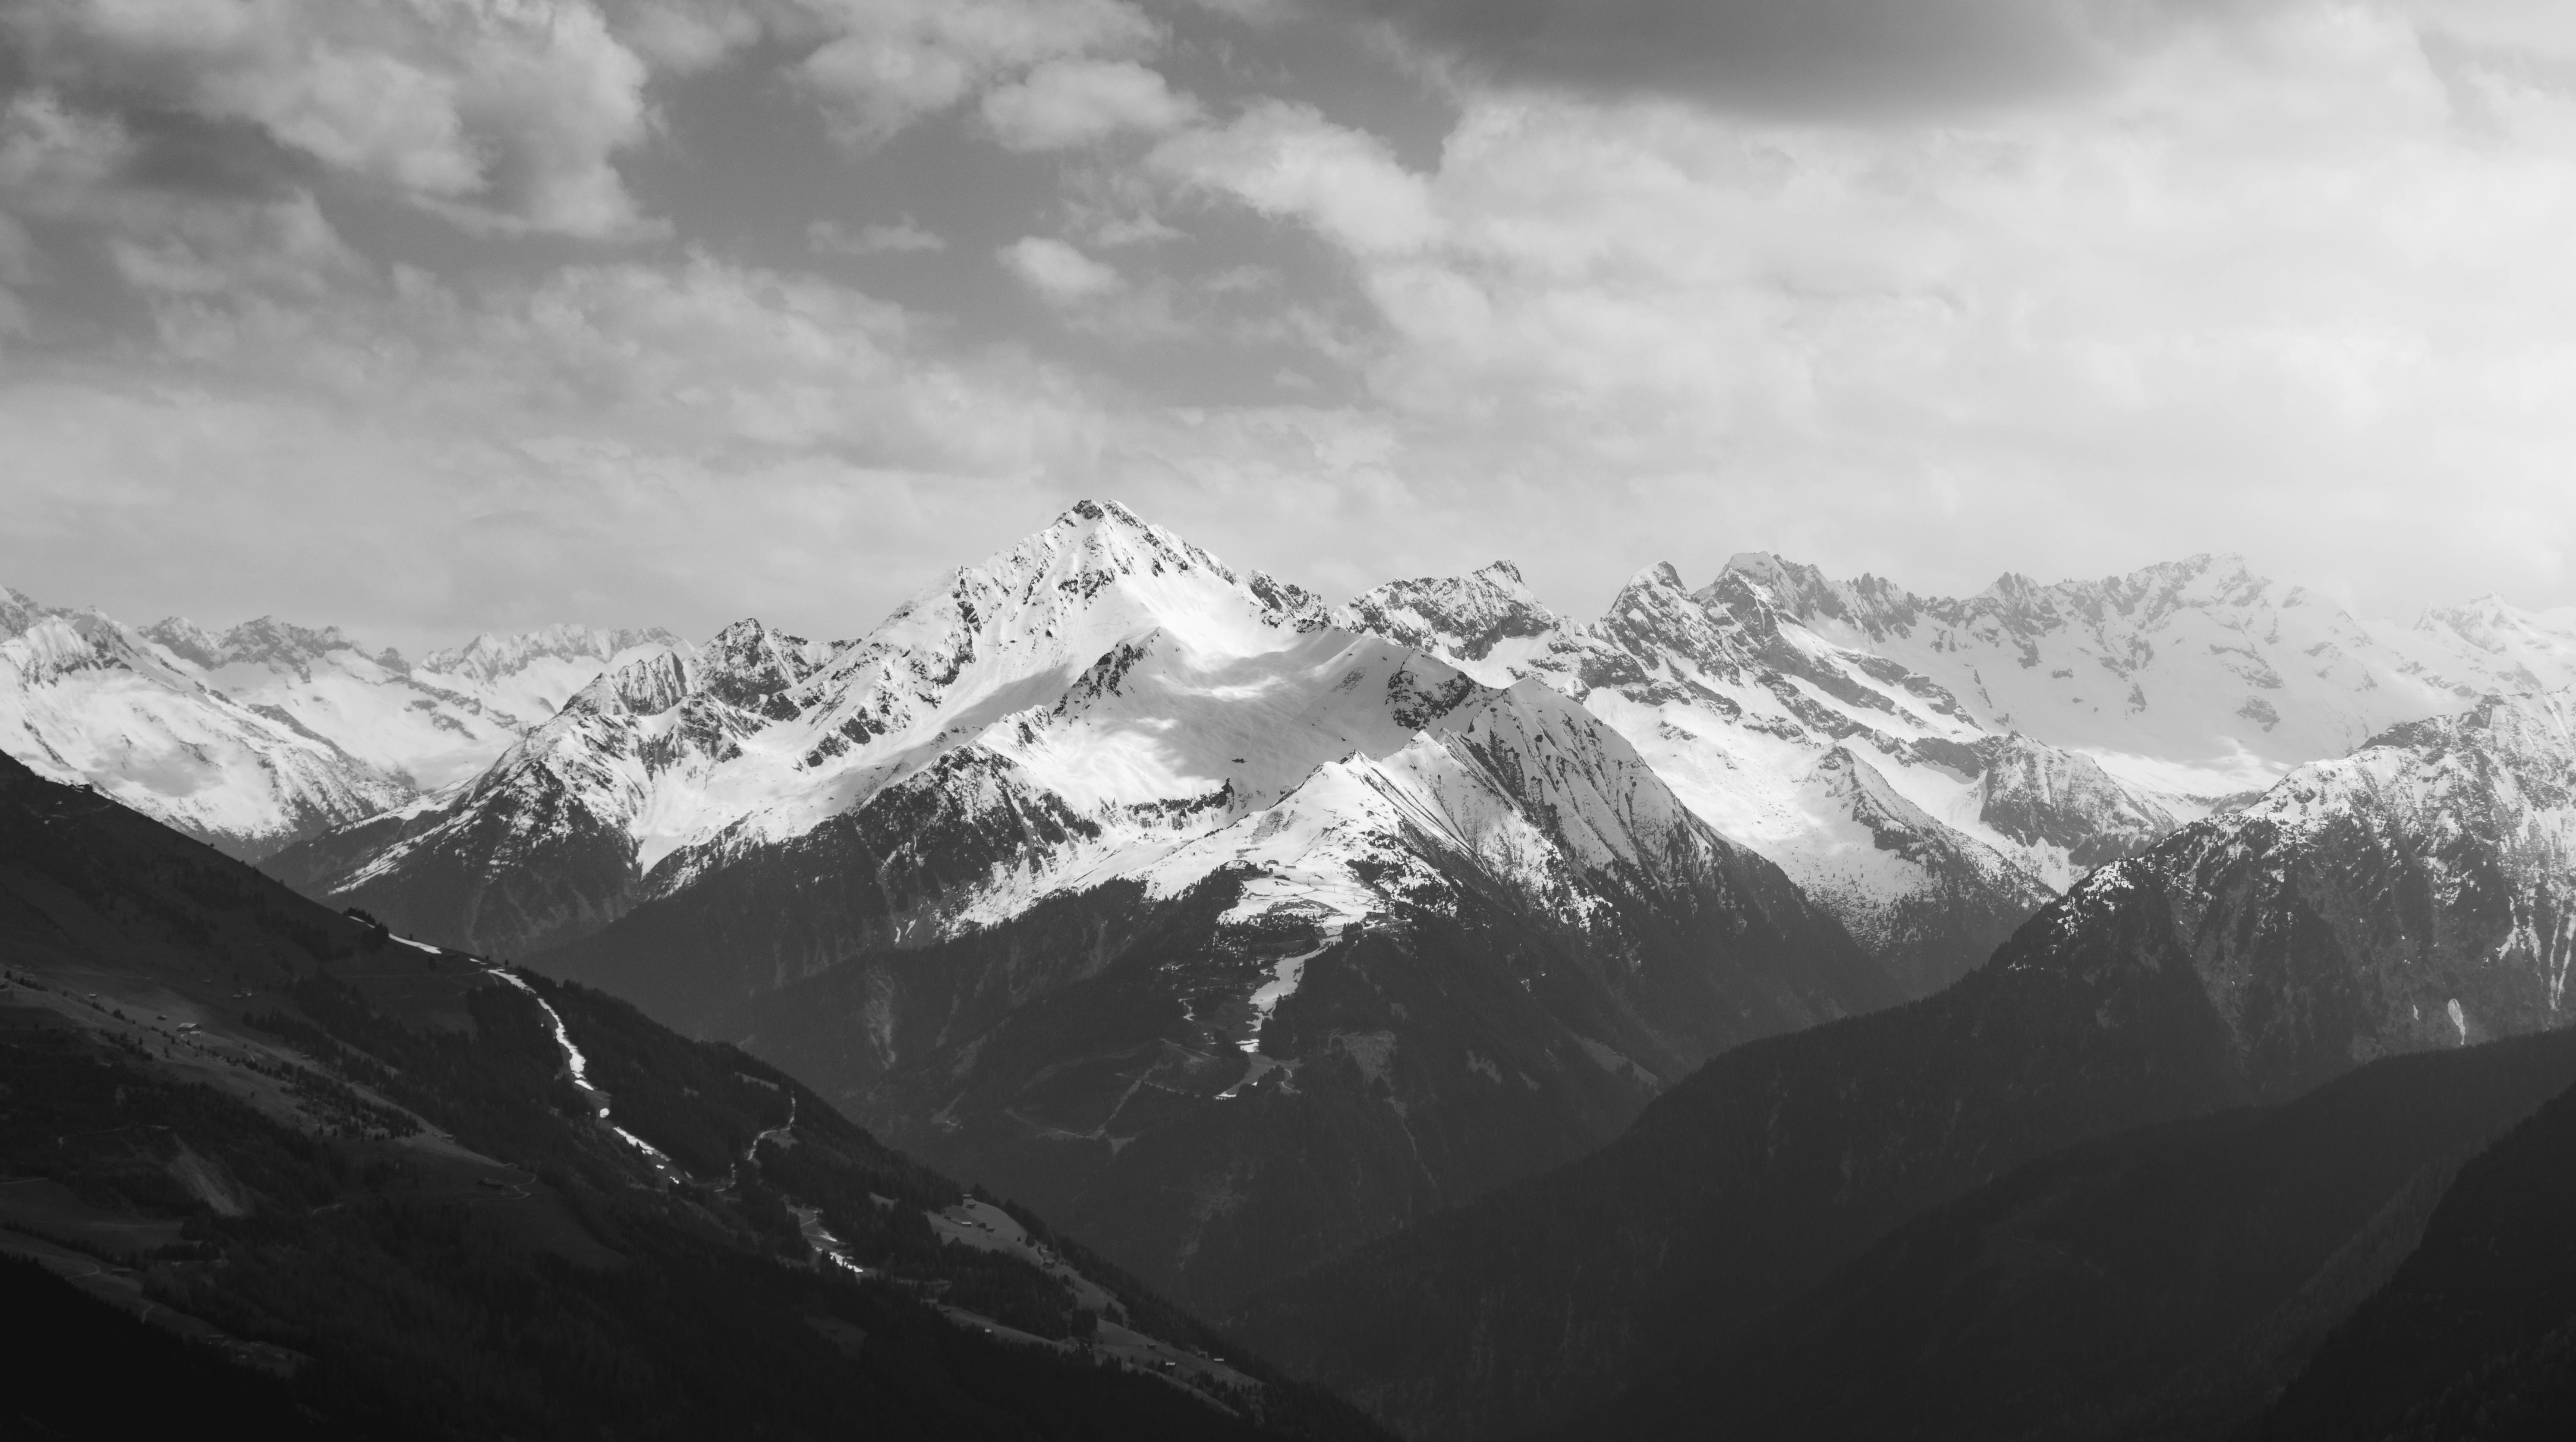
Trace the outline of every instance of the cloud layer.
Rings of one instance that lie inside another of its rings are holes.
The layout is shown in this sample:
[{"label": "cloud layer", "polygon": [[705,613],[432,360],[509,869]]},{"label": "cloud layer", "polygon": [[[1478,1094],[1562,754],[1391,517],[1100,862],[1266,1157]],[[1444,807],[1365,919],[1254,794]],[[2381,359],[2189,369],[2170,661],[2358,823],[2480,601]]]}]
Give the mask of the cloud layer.
[{"label": "cloud layer", "polygon": [[1578,612],[1657,559],[1700,573],[1753,546],[1936,589],[1974,589],[2003,569],[2087,575],[2218,548],[2381,613],[2496,587],[2525,604],[2573,604],[2576,347],[2561,319],[2576,310],[2576,19],[2510,0],[1960,0],[1624,6],[1586,26],[1553,3],[1213,6],[1096,0],[663,0],[606,8],[565,0],[43,0],[0,19],[13,89],[0,118],[0,582],[125,613],[286,611],[412,642],[553,619],[707,627],[755,611],[828,635],[860,631],[908,592],[1089,493],[1112,492],[1234,558],[1338,591],[1514,555],[1545,595]]},{"label": "cloud layer", "polygon": [[545,0],[259,0],[119,0],[118,4],[36,0],[1,25],[39,87],[123,111],[183,116],[211,127],[234,126],[314,164],[374,183],[469,224],[610,238],[642,224],[612,158],[644,137],[644,67],[589,5]]}]

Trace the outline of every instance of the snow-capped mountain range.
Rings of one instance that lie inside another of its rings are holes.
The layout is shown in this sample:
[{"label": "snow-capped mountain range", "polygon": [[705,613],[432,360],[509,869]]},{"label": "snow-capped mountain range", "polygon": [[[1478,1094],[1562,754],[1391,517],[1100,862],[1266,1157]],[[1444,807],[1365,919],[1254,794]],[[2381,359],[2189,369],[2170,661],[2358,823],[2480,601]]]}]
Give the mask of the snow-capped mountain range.
[{"label": "snow-capped mountain range", "polygon": [[[630,878],[621,919],[532,958],[536,965],[623,992],[653,1012],[789,1059],[874,1127],[1021,1196],[1048,1198],[1085,1232],[1199,1296],[1218,1296],[1610,1136],[1655,1089],[1726,1045],[1894,1002],[1902,992],[1775,867],[1707,825],[1599,718],[1535,681],[1494,688],[1388,637],[1334,625],[1312,597],[1223,564],[1115,506],[1081,506],[1015,550],[963,572],[860,643],[646,684],[636,670],[602,680],[592,716],[569,713],[525,744],[506,781],[365,858],[339,894],[389,919],[424,895],[429,861],[372,859],[434,844],[436,886],[462,884],[473,838],[577,794],[627,825],[549,825],[550,874]],[[584,770],[551,746],[617,726],[616,764]],[[473,915],[513,923],[538,912],[525,902]],[[543,914],[574,931],[580,898]]]},{"label": "snow-capped mountain range", "polygon": [[608,632],[561,626],[519,636],[480,636],[465,646],[408,662],[391,649],[371,653],[333,628],[310,630],[266,617],[215,633],[178,617],[134,629],[93,610],[51,609],[14,590],[0,593],[0,746],[50,779],[85,784],[237,855],[253,858],[475,776],[604,666],[679,645],[661,632]]},{"label": "snow-capped mountain range", "polygon": [[1542,609],[1507,563],[1462,578],[1390,583],[1346,607],[1348,622],[1402,638],[1492,681],[1531,676],[1576,699],[1627,737],[1695,811],[1780,864],[1918,990],[1929,991],[1976,963],[2039,904],[2097,865],[2131,853],[2305,761],[2338,755],[2385,726],[2459,707],[2488,692],[2523,693],[2576,680],[2576,610],[2524,614],[2493,598],[2430,614],[2411,630],[2365,625],[2305,590],[2275,587],[2232,559],[2201,557],[2103,581],[2039,586],[2012,575],[1968,600],[1917,597],[1870,576],[1848,583],[1754,552],[1694,592],[1667,566],[1640,573],[1597,621],[1578,627]]},{"label": "snow-capped mountain range", "polygon": [[[1548,612],[1505,562],[1464,577],[1392,582],[1341,606],[1217,558],[1114,504],[1081,503],[1020,544],[952,575],[855,641],[814,642],[743,620],[696,647],[656,634],[540,633],[404,663],[267,622],[215,638],[171,622],[145,633],[20,606],[0,662],[19,666],[10,743],[167,817],[201,797],[241,798],[241,833],[295,841],[266,864],[296,887],[430,941],[512,956],[622,992],[667,1022],[762,1050],[910,1148],[1044,1205],[1167,1285],[1209,1301],[1607,1140],[1659,1089],[1728,1046],[1939,990],[2076,881],[2387,727],[2576,681],[2576,612],[2524,613],[2491,598],[2388,628],[2208,556],[2102,581],[2039,586],[2012,576],[1970,599],[1929,598],[1748,553],[1696,590],[1668,565],[1647,569],[1589,624]],[[138,699],[160,728],[234,726],[232,751],[190,734],[198,780],[177,786],[129,736]]]}]

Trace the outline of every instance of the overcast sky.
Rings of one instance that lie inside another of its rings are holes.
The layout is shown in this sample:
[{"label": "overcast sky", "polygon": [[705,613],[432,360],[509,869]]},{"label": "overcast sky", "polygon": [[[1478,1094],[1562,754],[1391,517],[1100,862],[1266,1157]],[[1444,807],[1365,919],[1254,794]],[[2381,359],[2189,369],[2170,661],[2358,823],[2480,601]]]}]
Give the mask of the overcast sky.
[{"label": "overcast sky", "polygon": [[706,631],[745,614],[834,638],[863,632],[906,595],[1091,495],[1116,497],[1228,558],[1343,597],[1381,580],[1515,558],[1545,601],[1583,616],[1657,560],[1698,581],[1745,548],[1963,594],[2008,569],[2056,580],[2226,549],[2377,616],[2493,590],[2533,608],[2576,600],[2576,6],[2555,0],[15,0],[0,9],[0,584],[139,621],[175,612],[215,625],[269,612],[411,647],[561,619]]}]

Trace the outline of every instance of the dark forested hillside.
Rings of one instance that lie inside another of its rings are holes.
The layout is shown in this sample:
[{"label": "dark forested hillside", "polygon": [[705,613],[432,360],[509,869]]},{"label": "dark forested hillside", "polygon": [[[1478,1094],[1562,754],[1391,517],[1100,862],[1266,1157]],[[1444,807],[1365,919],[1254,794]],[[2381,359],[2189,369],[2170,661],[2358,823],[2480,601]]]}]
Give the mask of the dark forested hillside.
[{"label": "dark forested hillside", "polygon": [[[290,1416],[337,1436],[1094,1438],[1377,1435],[1349,1409],[1271,1373],[1024,1213],[1015,1220],[879,1144],[801,1086],[730,1048],[682,1041],[617,1001],[403,942],[361,916],[338,916],[123,808],[0,761],[0,1102],[0,1248],[78,1289],[9,1273],[15,1328],[131,1338],[141,1317],[160,1351],[183,1349],[209,1424]],[[29,1424],[119,1413],[40,1391],[81,1381],[18,1372],[11,1403]]]},{"label": "dark forested hillside", "polygon": [[1714,1060],[1651,1105],[1627,1133],[1597,1153],[1353,1252],[1261,1295],[1237,1319],[1249,1341],[1423,1438],[1471,1438],[1568,1419],[1790,1299],[1873,1238],[1919,1210],[2055,1148],[2135,1124],[2221,1109],[2251,1099],[2177,937],[2140,892],[2105,894],[2072,948],[2046,913],[1982,970],[1929,1001],[1741,1047]]},{"label": "dark forested hillside", "polygon": [[2536,1442],[2576,1435],[2576,1214],[2576,1091],[2559,1096],[2466,1165],[2434,1211],[2419,1245],[2383,1287],[2337,1329],[2277,1406],[2244,1433],[2245,1442],[2417,1442]]},{"label": "dark forested hillside", "polygon": [[[2001,1439],[2224,1438],[2295,1377],[2326,1332],[2383,1282],[2417,1244],[2460,1163],[2537,1106],[2576,1084],[2576,1035],[2564,1032],[2380,1061],[2291,1103],[2150,1126],[2051,1154],[1905,1224],[1825,1282],[1720,1346],[1684,1357],[1613,1406],[1565,1427],[1561,1439],[1616,1437],[1641,1442],[1722,1435],[1776,1439]],[[2532,1274],[2565,1321],[2576,1294],[2543,1263]]]}]

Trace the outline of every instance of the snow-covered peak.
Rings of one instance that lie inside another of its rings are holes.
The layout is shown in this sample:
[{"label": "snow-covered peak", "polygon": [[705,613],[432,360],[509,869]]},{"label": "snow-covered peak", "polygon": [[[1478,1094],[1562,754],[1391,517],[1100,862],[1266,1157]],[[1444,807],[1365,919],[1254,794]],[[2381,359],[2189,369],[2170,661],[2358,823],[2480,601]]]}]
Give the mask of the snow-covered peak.
[{"label": "snow-covered peak", "polygon": [[867,637],[838,651],[796,694],[813,737],[807,764],[875,765],[911,754],[898,768],[914,765],[1015,711],[1056,698],[1088,666],[1122,642],[1159,631],[1198,654],[1250,656],[1275,651],[1325,623],[1320,602],[1300,590],[1260,577],[1248,582],[1205,551],[1113,502],[1083,501],[1068,509],[1048,527],[910,600]]},{"label": "snow-covered peak", "polygon": [[[2250,805],[2181,830],[2149,851],[2094,872],[2045,913],[2041,925],[2062,937],[2105,927],[2117,938],[2132,907],[2182,941],[2247,1075],[2268,1090],[2289,1094],[2372,1057],[2564,1026],[2571,963],[2576,955],[2576,693],[2564,689],[2546,694],[2485,697],[2465,711],[2394,726],[2347,756],[2295,768]],[[2019,949],[2014,967],[2124,965],[2131,947]]]},{"label": "snow-covered peak", "polygon": [[[955,774],[1003,775],[1023,761],[1087,806],[1165,808],[1236,796],[1305,744],[1234,744],[1241,727],[1178,725],[1172,716],[1113,717],[1119,657],[1157,656],[1150,670],[1178,705],[1240,716],[1258,715],[1307,651],[1338,651],[1352,638],[1323,629],[1321,604],[1297,588],[1235,573],[1204,551],[1112,503],[1082,502],[1036,533],[916,596],[858,642],[816,643],[749,619],[726,627],[702,645],[629,653],[488,769],[438,831],[451,839],[476,834],[483,815],[507,813],[494,833],[533,845],[578,834],[621,837],[619,865],[649,872],[679,852],[684,873],[747,849],[798,837],[918,778],[935,791],[944,765],[1009,720],[1019,744],[988,746]],[[1085,719],[1071,712],[1099,713],[1085,747],[1048,746],[1046,737]],[[389,854],[359,872],[361,882],[403,859]]]},{"label": "snow-covered peak", "polygon": [[[2241,809],[2194,828],[2155,854],[2174,853],[2198,863],[2213,855],[2276,856],[2283,843],[2308,847],[2329,832],[2356,837],[2365,851],[2444,874],[2439,889],[2452,897],[2483,890],[2518,913],[2531,899],[2504,895],[2509,886],[2539,885],[2551,918],[2562,916],[2576,895],[2576,687],[2541,694],[2485,697],[2467,710],[2392,726],[2345,756],[2298,767]],[[2576,953],[2576,935],[2543,958],[2561,970]]]},{"label": "snow-covered peak", "polygon": [[692,675],[692,685],[728,703],[779,721],[794,718],[800,709],[788,694],[822,667],[836,648],[832,643],[815,642],[768,627],[753,618],[724,627],[700,651]]},{"label": "snow-covered peak", "polygon": [[2022,734],[2091,756],[2129,783],[2168,793],[2216,795],[2259,789],[2297,763],[2338,755],[2388,723],[2454,708],[2487,689],[2527,691],[2576,679],[2576,620],[2529,616],[2494,606],[2437,611],[2409,632],[2363,623],[2315,593],[2269,580],[2233,554],[2202,554],[2104,578],[2043,583],[2011,572],[1968,598],[1923,597],[1874,576],[1844,582],[1766,552],[1739,554],[1697,600],[1757,628],[1766,606],[1850,657],[1855,667],[1890,661],[1953,697],[1981,730]]},{"label": "snow-covered peak", "polygon": [[660,628],[607,629],[560,622],[527,632],[478,634],[462,646],[433,651],[419,658],[419,671],[492,683],[518,674],[544,661],[605,663],[640,648],[680,646],[679,638]]},{"label": "snow-covered peak", "polygon": [[61,773],[47,751],[86,758],[73,770],[143,809],[253,855],[327,822],[348,822],[474,777],[612,662],[670,648],[661,634],[554,627],[522,637],[487,637],[436,658],[458,669],[414,668],[391,649],[370,653],[337,627],[309,627],[266,616],[218,631],[174,615],[138,631],[94,610],[51,608],[11,591],[0,616],[16,648],[7,681],[30,692],[12,702],[32,729],[9,744],[13,754]]},{"label": "snow-covered peak", "polygon": [[1758,587],[1765,601],[1786,616],[1814,629],[1821,623],[1835,623],[1852,634],[1874,639],[1909,632],[1921,619],[1924,600],[1885,579],[1866,574],[1852,581],[1836,581],[1814,566],[1787,560],[1769,552],[1743,552],[1731,557],[1714,581],[1697,594],[1704,604],[1725,605],[1729,596],[1745,586]]},{"label": "snow-covered peak", "polygon": [[221,664],[222,636],[184,617],[172,616],[142,628],[141,635],[162,646],[174,656],[202,668],[211,668]]},{"label": "snow-covered peak", "polygon": [[27,595],[12,588],[0,587],[0,638],[17,635],[47,613],[46,609]]},{"label": "snow-covered peak", "polygon": [[1204,550],[1160,526],[1149,523],[1118,502],[1085,500],[1074,503],[1044,528],[974,567],[961,568],[960,578],[972,577],[990,590],[1028,596],[1040,582],[1068,591],[1097,590],[1127,576],[1206,573],[1235,584],[1236,575]]},{"label": "snow-covered peak", "polygon": [[1547,639],[1563,629],[1563,621],[1536,600],[1513,563],[1499,559],[1463,577],[1421,578],[1390,582],[1368,591],[1335,613],[1335,623],[1347,629],[1371,631],[1403,644],[1443,655],[1489,685],[1506,685]]},{"label": "snow-covered peak", "polygon": [[2062,629],[2070,625],[2109,625],[2116,619],[2133,627],[2151,628],[2178,611],[2250,611],[2271,606],[2301,605],[2306,594],[2295,587],[2275,597],[2275,583],[2253,572],[2241,555],[2199,554],[2174,562],[2158,563],[2124,575],[2043,584],[2011,572],[1966,601],[1934,600],[1928,607],[1950,624],[1963,624],[1981,616],[1992,617],[2017,634]]},{"label": "snow-covered peak", "polygon": [[1728,558],[1720,573],[1741,575],[1780,594],[1787,595],[1794,586],[1793,572],[1814,573],[1813,568],[1796,566],[1772,552],[1747,551],[1736,553]]},{"label": "snow-covered peak", "polygon": [[12,664],[27,681],[39,684],[54,682],[68,673],[105,667],[150,672],[166,672],[132,634],[96,612],[49,611],[36,616],[7,644]]},{"label": "snow-covered peak", "polygon": [[1286,634],[1278,648],[1250,655],[1199,650],[1161,630],[1115,646],[1072,683],[1052,706],[1003,717],[979,741],[1084,810],[1172,816],[1177,808],[1216,805],[1233,810],[1267,806],[1300,784],[1316,767],[1339,758],[1388,755],[1466,703],[1481,688],[1442,661],[1373,635],[1326,630]]},{"label": "snow-covered peak", "polygon": [[2430,758],[2472,753],[2505,764],[2530,781],[2563,796],[2576,792],[2576,686],[2528,695],[2488,695],[2465,711],[2400,724],[2371,739],[2355,756],[2361,758],[2403,749]]},{"label": "snow-covered peak", "polygon": [[2457,606],[2428,608],[2413,629],[2429,639],[2491,659],[2494,675],[2520,690],[2542,690],[2576,672],[2576,606],[2534,612],[2515,607],[2493,592]]},{"label": "snow-covered peak", "polygon": [[[1867,574],[1848,581],[1827,576],[1820,568],[1765,552],[1743,552],[1731,557],[1714,582],[1699,593],[1703,600],[1717,601],[1731,580],[1757,585],[1784,614],[1850,644],[1907,638],[1920,625],[1967,626],[1983,619],[2014,635],[2033,634],[2116,617],[2146,627],[2177,610],[2254,607],[2272,599],[2275,583],[2253,572],[2241,555],[2203,554],[2105,578],[2042,583],[2020,572],[2006,572],[1975,595],[1959,598],[1919,595],[1888,579]],[[2298,604],[2305,594],[2294,589],[2278,597],[2280,604]]]},{"label": "snow-covered peak", "polygon": [[[338,627],[308,628],[285,622],[272,615],[239,624],[218,636],[184,618],[171,617],[144,629],[141,635],[193,665],[209,672],[230,666],[251,666],[308,677],[313,665],[337,652],[364,654]],[[372,664],[400,666],[399,659],[389,650],[381,657],[365,657]]]},{"label": "snow-covered peak", "polygon": [[657,716],[680,704],[694,687],[689,653],[672,649],[653,649],[603,672],[565,703],[564,711],[645,716]]},{"label": "snow-covered peak", "polygon": [[1379,915],[1454,909],[1456,881],[1435,860],[1454,856],[1568,921],[1584,925],[1602,907],[1605,885],[1676,885],[1718,845],[1625,740],[1574,702],[1534,680],[1503,690],[1468,686],[1448,709],[1399,745],[1361,749],[1315,766],[1293,790],[1151,863],[1140,872],[1159,895],[1174,895],[1223,866],[1253,874],[1228,920],[1297,917],[1325,932]]},{"label": "snow-covered peak", "polygon": [[406,797],[406,787],[278,708],[238,704],[203,683],[185,663],[96,611],[40,613],[0,644],[0,743],[32,768],[59,781],[88,783],[122,803],[245,855],[255,856],[329,825],[356,819]]},{"label": "snow-covered peak", "polygon": [[[1638,573],[1615,595],[1603,615],[1591,628],[1596,635],[1648,664],[1666,657],[1684,658],[1702,667],[1720,666],[1738,650],[1737,635],[1747,618],[1712,609],[1691,592],[1674,566],[1660,562]],[[1766,613],[1772,603],[1766,593],[1749,588],[1742,593],[1754,611]]]}]

